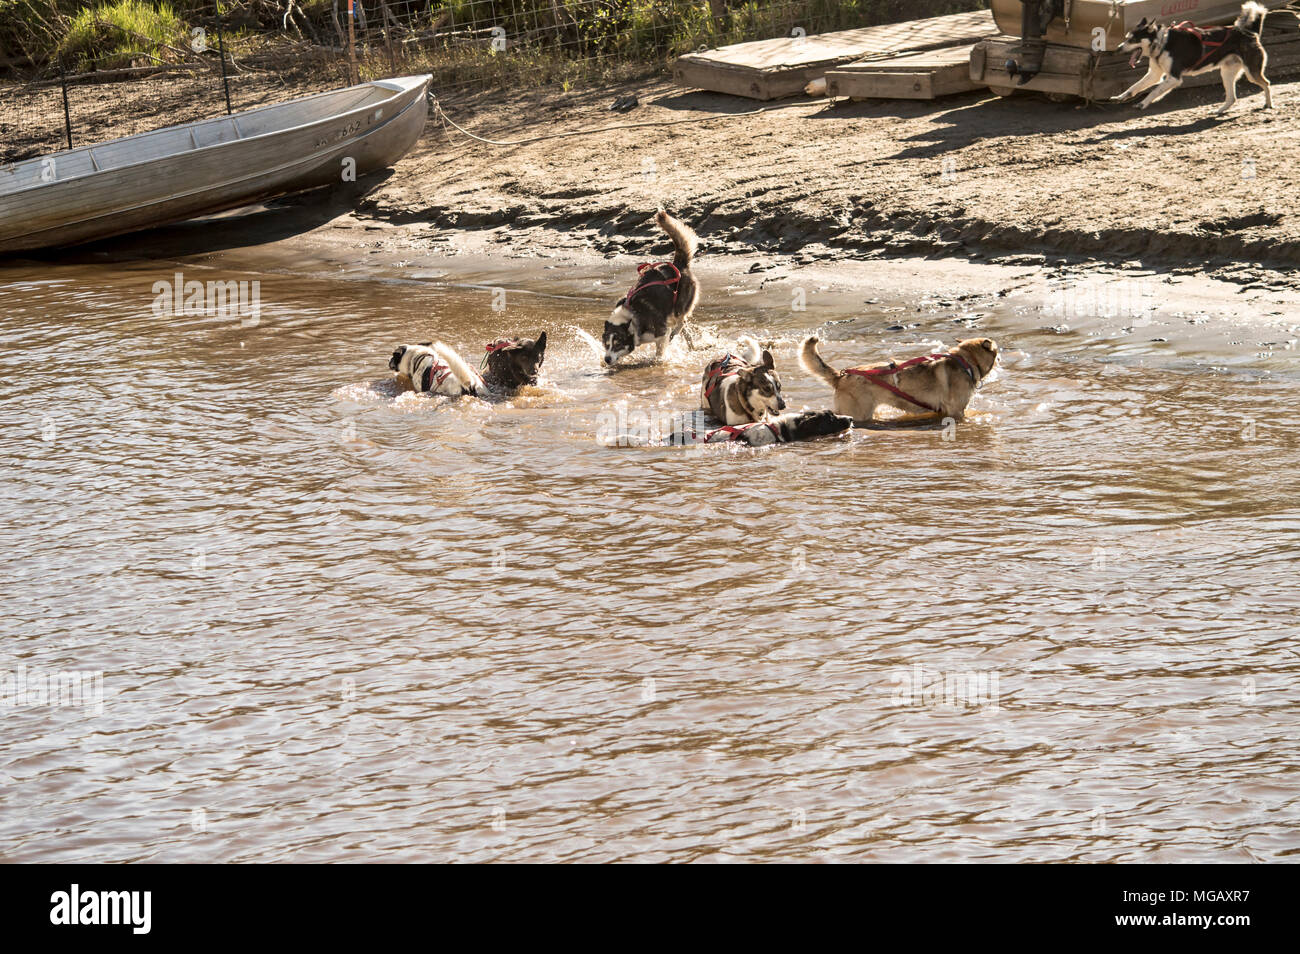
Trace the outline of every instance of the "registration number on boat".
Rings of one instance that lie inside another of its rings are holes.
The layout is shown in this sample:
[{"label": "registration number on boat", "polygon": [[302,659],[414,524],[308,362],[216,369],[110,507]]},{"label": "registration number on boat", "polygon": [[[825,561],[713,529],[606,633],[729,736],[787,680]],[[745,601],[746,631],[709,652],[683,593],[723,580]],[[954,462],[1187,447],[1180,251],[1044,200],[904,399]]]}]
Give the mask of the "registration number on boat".
[{"label": "registration number on boat", "polygon": [[360,120],[356,120],[336,132],[332,137],[326,137],[317,141],[316,145],[317,149],[331,143],[340,141],[354,134],[360,130],[362,124]]}]

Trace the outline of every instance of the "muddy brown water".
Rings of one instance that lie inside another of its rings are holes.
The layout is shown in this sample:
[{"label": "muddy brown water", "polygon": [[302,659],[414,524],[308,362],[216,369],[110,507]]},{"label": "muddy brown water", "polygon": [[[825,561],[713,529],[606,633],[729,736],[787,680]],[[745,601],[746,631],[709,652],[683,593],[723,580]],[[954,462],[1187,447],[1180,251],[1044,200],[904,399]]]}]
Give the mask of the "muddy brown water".
[{"label": "muddy brown water", "polygon": [[[928,305],[782,308],[755,297],[710,298],[701,312],[702,351],[607,375],[578,331],[598,332],[613,285],[579,296],[514,293],[494,312],[492,292],[417,275],[367,282],[316,274],[190,271],[186,277],[260,280],[260,318],[154,314],[152,286],[171,266],[12,263],[1,270],[4,634],[0,854],[6,861],[549,860],[1291,860],[1299,846],[1296,556],[1300,543],[1297,353],[1251,328],[1224,329],[1244,350],[1197,354],[1102,321],[1073,326],[1006,304],[975,314]],[[794,341],[818,330],[830,361],[919,352],[970,328],[1001,340],[1006,361],[956,430],[855,431],[847,438],[770,449],[603,447],[597,433],[694,406],[705,351],[749,331],[774,340],[791,405],[824,406],[825,392],[794,365]],[[394,344],[436,335],[472,355],[503,331],[532,334],[545,327],[552,338],[541,385],[509,402],[450,402],[395,393],[385,366]],[[102,672],[102,705],[59,705],[13,694],[20,669],[27,680]]]}]

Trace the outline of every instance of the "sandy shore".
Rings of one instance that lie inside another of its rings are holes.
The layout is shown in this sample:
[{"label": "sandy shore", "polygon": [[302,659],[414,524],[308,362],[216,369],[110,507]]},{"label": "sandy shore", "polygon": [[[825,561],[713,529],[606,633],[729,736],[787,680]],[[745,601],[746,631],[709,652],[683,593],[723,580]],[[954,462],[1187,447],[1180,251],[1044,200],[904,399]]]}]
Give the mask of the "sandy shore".
[{"label": "sandy shore", "polygon": [[[1117,105],[1058,104],[1026,94],[1007,99],[973,93],[932,103],[788,100],[755,115],[758,103],[654,83],[576,93],[492,94],[446,106],[448,116],[482,137],[502,141],[583,130],[583,135],[508,146],[482,144],[432,117],[425,138],[388,182],[370,194],[359,211],[390,223],[425,224],[433,230],[488,231],[510,226],[496,241],[509,248],[585,248],[601,254],[651,253],[659,244],[648,215],[662,203],[693,223],[712,253],[781,253],[795,263],[936,253],[985,262],[1033,254],[1042,262],[1091,260],[1216,275],[1255,288],[1286,287],[1300,258],[1300,196],[1288,186],[1300,124],[1300,85],[1277,84],[1274,110],[1262,110],[1260,95],[1248,95],[1228,118],[1212,117],[1223,93],[1212,88],[1178,91],[1148,113]],[[692,119],[725,116],[710,122],[590,132],[621,123]],[[608,112],[608,103],[625,92],[638,94],[643,106],[624,116]]]},{"label": "sandy shore", "polygon": [[[705,254],[782,254],[793,264],[908,255],[959,257],[974,261],[1100,262],[1212,275],[1258,289],[1290,286],[1300,257],[1300,201],[1292,171],[1300,127],[1300,83],[1274,83],[1276,109],[1261,110],[1262,96],[1242,81],[1243,100],[1227,118],[1213,116],[1223,94],[1216,86],[1175,92],[1147,113],[1126,105],[1055,104],[1033,93],[1004,98],[978,92],[929,102],[798,99],[766,104],[649,81],[581,90],[486,91],[445,104],[447,116],[477,135],[500,142],[559,136],[512,146],[481,143],[443,122],[435,109],[421,142],[360,202],[360,216],[424,229],[431,239],[480,232],[503,248],[652,255],[661,244],[649,216],[662,204],[691,223],[705,241]],[[222,111],[211,78],[175,76],[73,90],[73,123],[78,142],[107,139]],[[32,100],[0,87],[0,103],[15,122],[0,121],[10,153],[35,154],[60,145],[63,115],[57,90]],[[237,108],[277,102],[337,84],[326,75],[241,76],[235,96]],[[608,104],[625,93],[637,95],[642,105],[628,114],[611,113]],[[110,93],[117,108],[101,108]]]},{"label": "sandy shore", "polygon": [[[1025,93],[1008,99],[974,93],[929,103],[790,100],[766,105],[651,82],[577,91],[485,92],[446,104],[447,115],[473,133],[498,141],[580,133],[516,145],[485,144],[444,123],[435,109],[417,147],[392,170],[327,197],[317,193],[279,201],[272,210],[192,223],[107,245],[127,257],[194,255],[218,249],[235,268],[256,247],[255,266],[271,261],[293,269],[316,258],[358,276],[386,273],[524,288],[591,299],[597,312],[619,297],[639,261],[664,255],[668,246],[651,219],[660,204],[684,217],[704,239],[698,268],[707,288],[765,307],[788,307],[797,288],[838,307],[921,300],[966,312],[1000,302],[1029,309],[1039,325],[1115,324],[1149,312],[1182,318],[1204,315],[1277,327],[1275,337],[1290,341],[1300,296],[1300,194],[1287,186],[1300,127],[1300,84],[1275,84],[1276,110],[1260,110],[1261,96],[1248,94],[1228,118],[1214,118],[1221,92],[1208,88],[1175,92],[1148,114],[1126,106],[1059,104]],[[192,117],[174,114],[197,81],[173,78],[115,85],[121,110],[86,112],[100,140]],[[249,80],[240,106],[301,96],[323,80],[290,76]],[[624,116],[607,110],[615,97],[632,93],[642,105]]]}]

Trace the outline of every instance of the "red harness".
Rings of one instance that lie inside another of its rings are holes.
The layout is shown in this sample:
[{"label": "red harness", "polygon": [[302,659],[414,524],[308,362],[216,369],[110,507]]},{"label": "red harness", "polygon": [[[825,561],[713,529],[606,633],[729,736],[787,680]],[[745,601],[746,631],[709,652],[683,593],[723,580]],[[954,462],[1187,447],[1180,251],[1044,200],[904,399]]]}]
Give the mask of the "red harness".
[{"label": "red harness", "polygon": [[480,370],[485,369],[489,357],[493,352],[513,346],[515,343],[515,339],[499,339],[497,342],[488,343],[485,347],[485,353],[480,366]]},{"label": "red harness", "polygon": [[1193,34],[1199,39],[1206,52],[1191,68],[1195,70],[1205,63],[1217,50],[1227,42],[1229,33],[1225,32],[1224,38],[1217,41],[1206,39],[1206,30],[1197,26],[1190,21],[1184,21],[1170,27],[1170,29]]},{"label": "red harness", "polygon": [[665,267],[672,270],[674,277],[667,279],[650,281],[643,284],[639,282],[630,289],[623,299],[623,304],[630,303],[634,296],[651,287],[662,286],[671,287],[673,296],[673,303],[675,304],[678,292],[678,288],[681,278],[680,270],[671,262],[652,262],[650,263],[643,263],[637,266],[638,275],[642,277],[647,270]]},{"label": "red harness", "polygon": [[957,361],[973,382],[977,384],[978,380],[970,366],[961,356],[953,353],[947,353],[916,357],[900,364],[877,368],[864,369],[854,368],[846,369],[845,373],[859,376],[870,382],[891,392],[912,404],[936,414],[941,413],[940,409],[910,396],[894,385],[879,379],[883,376],[892,376],[908,368],[949,358]]},{"label": "red harness", "polygon": [[426,370],[424,377],[424,392],[431,392],[441,385],[441,384],[451,372],[450,367],[440,364],[435,361]]},{"label": "red harness", "polygon": [[704,397],[707,401],[726,378],[734,377],[739,374],[740,368],[732,369],[732,363],[741,360],[728,352],[717,364],[706,371],[706,382],[704,390]]},{"label": "red harness", "polygon": [[708,443],[713,434],[726,433],[729,441],[742,440],[745,432],[751,428],[765,426],[769,428],[777,442],[780,443],[780,433],[776,426],[768,422],[755,422],[737,426],[727,425],[706,432],[704,442]]}]

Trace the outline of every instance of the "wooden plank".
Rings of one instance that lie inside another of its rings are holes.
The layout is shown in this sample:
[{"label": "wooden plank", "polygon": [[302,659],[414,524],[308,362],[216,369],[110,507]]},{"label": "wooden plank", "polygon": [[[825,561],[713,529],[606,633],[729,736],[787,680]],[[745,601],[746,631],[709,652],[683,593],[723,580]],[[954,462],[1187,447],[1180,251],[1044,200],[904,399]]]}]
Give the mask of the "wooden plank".
[{"label": "wooden plank", "polygon": [[765,100],[799,94],[810,81],[823,77],[829,68],[863,59],[968,44],[997,33],[989,10],[984,10],[805,37],[782,37],[733,45],[679,57],[674,67],[674,81],[679,85]]},{"label": "wooden plank", "polygon": [[826,73],[829,96],[845,96],[855,99],[879,98],[932,100],[939,97],[972,90],[982,86],[970,78],[970,58],[974,43],[961,46],[844,65]]}]

